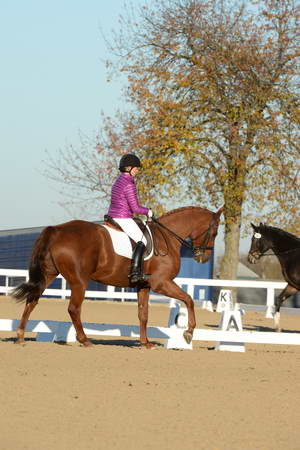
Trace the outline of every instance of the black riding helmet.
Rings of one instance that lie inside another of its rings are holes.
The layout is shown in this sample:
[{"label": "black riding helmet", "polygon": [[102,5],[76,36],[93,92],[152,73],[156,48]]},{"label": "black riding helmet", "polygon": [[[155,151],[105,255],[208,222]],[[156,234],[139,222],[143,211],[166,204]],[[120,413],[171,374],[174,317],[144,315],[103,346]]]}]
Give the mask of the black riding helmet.
[{"label": "black riding helmet", "polygon": [[141,163],[139,158],[136,155],[132,154],[126,154],[122,156],[122,157],[119,164],[119,170],[122,172],[124,172],[125,168],[129,166],[134,167],[141,167]]}]

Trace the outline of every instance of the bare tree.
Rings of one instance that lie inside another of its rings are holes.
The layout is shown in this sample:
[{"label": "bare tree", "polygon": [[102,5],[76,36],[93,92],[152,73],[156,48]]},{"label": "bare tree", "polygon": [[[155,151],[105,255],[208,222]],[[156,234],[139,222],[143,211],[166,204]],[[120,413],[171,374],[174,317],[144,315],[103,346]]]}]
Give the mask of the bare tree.
[{"label": "bare tree", "polygon": [[[107,210],[110,196],[112,181],[117,175],[118,160],[120,156],[121,152],[111,149],[105,142],[105,129],[92,138],[79,133],[79,145],[75,146],[71,144],[60,150],[54,154],[47,151],[44,163],[45,168],[44,175],[53,182],[54,185],[64,197],[69,199],[60,204],[71,216],[91,218],[98,220],[102,219],[103,215]],[[110,119],[106,119],[107,124]]]}]

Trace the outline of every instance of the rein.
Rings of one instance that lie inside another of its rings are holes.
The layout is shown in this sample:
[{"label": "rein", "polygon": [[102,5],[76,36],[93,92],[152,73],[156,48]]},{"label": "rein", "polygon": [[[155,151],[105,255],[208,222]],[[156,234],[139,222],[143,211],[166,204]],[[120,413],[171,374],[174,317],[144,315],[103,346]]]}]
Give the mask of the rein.
[{"label": "rein", "polygon": [[[156,219],[157,218],[152,217],[152,221],[158,225],[160,227],[167,231],[171,234],[183,245],[191,249],[194,253],[198,251],[199,250],[204,250],[202,251],[209,250],[213,250],[212,246],[203,245],[195,246],[185,239],[184,239],[178,235],[172,230],[164,225]],[[210,231],[211,227],[211,222],[209,226],[209,227],[197,237],[197,238]],[[209,235],[207,240],[208,241],[209,239]]]},{"label": "rein", "polygon": [[296,248],[283,251],[276,253],[275,252],[271,253],[264,253],[260,254],[260,257],[265,256],[279,256],[283,254],[292,252],[298,250],[300,250],[300,247],[296,247]]}]

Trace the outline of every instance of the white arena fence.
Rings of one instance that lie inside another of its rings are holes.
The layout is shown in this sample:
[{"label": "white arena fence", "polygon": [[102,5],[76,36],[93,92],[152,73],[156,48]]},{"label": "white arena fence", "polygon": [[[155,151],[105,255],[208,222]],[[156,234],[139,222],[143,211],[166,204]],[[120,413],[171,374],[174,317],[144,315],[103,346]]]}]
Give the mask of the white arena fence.
[{"label": "white arena fence", "polygon": [[[284,289],[286,282],[264,281],[242,280],[199,279],[193,278],[185,278],[177,277],[174,281],[188,292],[189,295],[196,301],[204,300],[205,289],[199,289],[198,299],[194,297],[195,288],[210,286],[225,288],[258,288],[266,290],[266,316],[270,318],[274,308],[275,291]],[[107,290],[99,291],[95,291],[87,290],[85,294],[85,298],[96,299],[119,299],[123,301],[128,300],[137,300],[137,296],[136,292],[125,292],[125,288],[117,292],[115,286],[107,286]],[[28,280],[28,270],[4,269],[0,269],[0,277],[6,280],[0,287],[0,294],[9,295],[12,285],[12,280],[14,286],[25,280]],[[43,296],[49,296],[58,297],[64,299],[70,297],[71,293],[70,289],[67,289],[67,282],[60,274],[57,278],[61,280],[61,288],[49,289],[44,290]],[[162,295],[150,294],[150,300],[168,300],[168,298]]]},{"label": "white arena fence", "polygon": [[[193,340],[210,341],[219,341],[215,348],[219,350],[244,351],[245,343],[293,345],[300,345],[300,333],[285,333],[248,331],[219,327],[219,330],[195,329]],[[267,290],[267,303],[265,307],[273,309],[275,289],[284,289],[286,283],[261,281],[241,280],[220,280],[185,278],[176,278],[175,282],[185,288],[194,299],[194,291],[196,286],[200,298],[203,293],[199,287],[207,286],[253,288],[261,288]],[[76,333],[72,323],[47,320],[29,320],[26,329],[30,332],[36,333],[36,340],[46,342],[76,342]],[[87,335],[131,337],[139,338],[139,327],[135,325],[83,323],[84,330]],[[148,335],[150,339],[157,338],[164,339],[166,348],[187,348],[182,335],[184,326],[177,323],[172,324],[169,319],[169,327],[148,327]],[[12,288],[11,283],[20,282],[28,278],[28,271],[24,270],[0,269],[0,277],[5,279],[4,285],[0,287],[0,293],[8,295]],[[108,286],[106,291],[86,291],[86,297],[104,299],[114,298],[137,300],[136,292],[116,292],[114,287]],[[43,295],[67,298],[70,294],[70,290],[66,288],[66,281],[61,277],[61,289],[46,289]],[[20,320],[13,319],[0,319],[0,331],[16,331]],[[175,305],[176,311],[180,313],[182,306],[179,301]],[[171,311],[174,306],[170,300],[170,319],[172,315]],[[234,314],[241,314],[241,310],[230,312]],[[165,296],[160,296],[160,298],[168,299]],[[157,295],[151,297],[157,299]],[[192,349],[191,343],[188,348]]]},{"label": "white arena fence", "polygon": [[[217,341],[232,345],[235,343],[240,345],[245,343],[291,345],[300,345],[300,333],[240,331],[229,331],[202,329],[194,329],[193,341]],[[36,333],[36,340],[47,342],[76,342],[76,332],[71,322],[62,322],[47,320],[29,320],[26,327],[26,331]],[[87,323],[83,323],[84,332],[89,336],[124,337],[139,338],[139,326],[134,325]],[[163,339],[167,341],[170,339],[178,341],[179,346],[175,348],[181,348],[183,337],[182,338],[183,329],[175,327],[160,327],[150,326],[147,329],[149,339]],[[0,319],[0,331],[16,331],[19,324],[19,320],[5,319]]]}]

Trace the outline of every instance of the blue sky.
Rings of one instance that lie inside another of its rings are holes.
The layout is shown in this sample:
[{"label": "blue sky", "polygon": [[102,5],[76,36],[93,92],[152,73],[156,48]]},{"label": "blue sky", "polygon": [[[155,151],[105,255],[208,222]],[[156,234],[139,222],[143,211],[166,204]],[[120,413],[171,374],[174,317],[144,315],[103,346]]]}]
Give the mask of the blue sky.
[{"label": "blue sky", "polygon": [[[124,7],[123,0],[1,0],[0,5],[0,45],[1,63],[0,92],[1,96],[0,109],[1,119],[0,123],[1,165],[0,230],[7,229],[55,224],[71,219],[58,203],[62,198],[53,184],[43,174],[47,151],[54,154],[69,144],[79,144],[78,132],[81,131],[89,136],[93,136],[100,124],[100,114],[102,110],[107,114],[113,114],[116,109],[123,106],[121,98],[121,79],[107,84],[105,67],[103,60],[108,54],[100,32],[100,26],[108,33],[114,28],[118,28],[118,19]],[[97,218],[88,216],[81,219],[93,220]],[[143,1],[134,0],[135,4]]]}]

